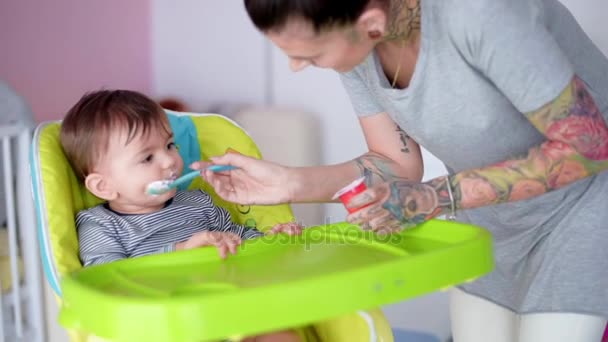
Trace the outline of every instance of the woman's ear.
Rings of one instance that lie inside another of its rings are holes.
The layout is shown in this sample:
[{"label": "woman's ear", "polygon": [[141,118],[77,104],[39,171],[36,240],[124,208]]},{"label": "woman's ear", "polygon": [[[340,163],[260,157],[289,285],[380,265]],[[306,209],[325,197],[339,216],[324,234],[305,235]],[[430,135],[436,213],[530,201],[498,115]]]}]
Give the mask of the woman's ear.
[{"label": "woman's ear", "polygon": [[387,16],[385,12],[380,8],[376,7],[370,7],[363,12],[357,21],[356,25],[358,30],[372,40],[376,40],[381,39],[385,35],[387,27]]},{"label": "woman's ear", "polygon": [[90,173],[85,179],[84,183],[87,189],[93,194],[98,197],[107,201],[114,200],[117,196],[116,192],[108,181],[104,177],[104,176],[98,173]]}]

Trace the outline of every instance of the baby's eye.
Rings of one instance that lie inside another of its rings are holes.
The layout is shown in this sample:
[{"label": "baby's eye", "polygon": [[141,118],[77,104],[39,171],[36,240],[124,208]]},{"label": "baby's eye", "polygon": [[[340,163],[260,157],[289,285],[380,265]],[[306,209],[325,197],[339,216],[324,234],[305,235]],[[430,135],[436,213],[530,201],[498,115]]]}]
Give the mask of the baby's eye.
[{"label": "baby's eye", "polygon": [[168,150],[175,149],[177,149],[177,145],[173,142],[172,142],[168,144],[167,147]]},{"label": "baby's eye", "polygon": [[153,155],[152,154],[148,155],[144,160],[143,158],[142,163],[148,163],[152,161],[153,157]]}]

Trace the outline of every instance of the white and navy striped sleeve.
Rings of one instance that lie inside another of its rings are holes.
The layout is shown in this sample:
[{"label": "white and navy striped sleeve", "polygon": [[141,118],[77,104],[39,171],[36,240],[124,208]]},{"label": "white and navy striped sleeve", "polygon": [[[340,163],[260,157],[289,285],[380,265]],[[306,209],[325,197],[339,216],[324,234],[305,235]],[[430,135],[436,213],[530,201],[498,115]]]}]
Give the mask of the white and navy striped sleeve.
[{"label": "white and navy striped sleeve", "polygon": [[249,228],[243,225],[238,224],[233,222],[230,213],[225,209],[219,206],[214,205],[215,213],[217,220],[217,226],[214,230],[225,232],[229,232],[233,233],[237,235],[243,239],[250,239],[265,235],[258,230],[254,228]]},{"label": "white and navy striped sleeve", "polygon": [[96,217],[91,215],[86,212],[82,212],[78,214],[76,221],[78,229],[79,251],[80,259],[84,267],[106,263],[127,258],[129,256],[111,229],[103,225]]},{"label": "white and navy striped sleeve", "polygon": [[230,213],[225,208],[215,205],[210,195],[203,191],[197,191],[196,194],[198,195],[196,200],[201,206],[201,210],[206,213],[213,225],[212,227],[208,227],[208,230],[234,233],[243,239],[249,239],[265,235],[262,232],[254,228],[250,228],[233,222]]}]

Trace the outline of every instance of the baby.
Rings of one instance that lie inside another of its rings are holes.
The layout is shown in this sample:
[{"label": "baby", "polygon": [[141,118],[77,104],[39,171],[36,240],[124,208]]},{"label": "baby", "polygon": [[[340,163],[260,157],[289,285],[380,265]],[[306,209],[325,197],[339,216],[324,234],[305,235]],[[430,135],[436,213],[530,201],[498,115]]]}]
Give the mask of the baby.
[{"label": "baby", "polygon": [[[177,150],[167,116],[156,102],[139,93],[125,90],[104,90],[87,94],[69,111],[62,124],[60,137],[63,149],[75,172],[92,194],[106,201],[105,203],[78,213],[76,218],[80,258],[85,267],[133,257],[215,245],[223,259],[229,253],[234,254],[242,240],[263,236],[262,232],[232,222],[228,211],[213,204],[211,196],[200,190],[186,191],[173,190],[161,195],[149,195],[146,191],[149,183],[160,180],[174,179],[183,173],[183,161]],[[255,341],[300,341],[298,335],[292,331],[284,331],[255,337]],[[292,234],[301,234],[301,228],[294,223],[276,225],[271,231]]]}]

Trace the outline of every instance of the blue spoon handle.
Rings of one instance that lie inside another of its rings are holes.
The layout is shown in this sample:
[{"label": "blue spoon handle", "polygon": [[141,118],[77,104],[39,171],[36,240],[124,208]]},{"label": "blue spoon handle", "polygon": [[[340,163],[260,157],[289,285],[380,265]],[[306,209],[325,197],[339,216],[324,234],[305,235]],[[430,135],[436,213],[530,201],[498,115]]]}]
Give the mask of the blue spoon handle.
[{"label": "blue spoon handle", "polygon": [[231,165],[210,165],[210,166],[206,168],[211,171],[216,172],[227,171],[236,169],[236,167]]},{"label": "blue spoon handle", "polygon": [[[191,181],[196,177],[200,176],[200,171],[192,171],[178,178],[169,185],[169,189],[176,188],[183,184],[185,184]],[[207,168],[212,171],[215,172],[227,171],[236,169],[236,167],[229,165],[212,165]]]},{"label": "blue spoon handle", "polygon": [[180,177],[170,184],[169,187],[171,189],[175,188],[181,185],[189,182],[200,175],[200,171],[192,171]]}]

